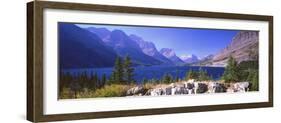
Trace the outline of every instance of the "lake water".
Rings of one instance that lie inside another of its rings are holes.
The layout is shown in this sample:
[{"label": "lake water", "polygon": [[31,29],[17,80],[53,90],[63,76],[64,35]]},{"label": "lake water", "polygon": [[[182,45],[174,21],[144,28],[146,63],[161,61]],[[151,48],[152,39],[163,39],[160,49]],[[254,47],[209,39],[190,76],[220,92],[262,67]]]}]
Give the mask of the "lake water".
[{"label": "lake water", "polygon": [[[148,79],[157,78],[155,79],[160,79],[164,76],[162,75],[168,74],[172,75],[174,77],[178,76],[180,79],[184,79],[184,78],[186,74],[189,70],[197,71],[201,68],[197,66],[148,66],[137,66],[139,67],[134,67],[135,71],[134,72],[134,78],[139,84],[144,78]],[[89,68],[87,69],[71,69],[63,70],[63,72],[68,72],[74,75],[76,75],[85,72],[90,75],[92,73],[97,73],[100,79],[103,74],[105,74],[109,79],[109,77],[112,73],[112,69],[114,68]],[[212,76],[213,79],[220,79],[224,71],[224,68],[222,67],[201,67],[202,70],[206,70],[209,76]]]}]

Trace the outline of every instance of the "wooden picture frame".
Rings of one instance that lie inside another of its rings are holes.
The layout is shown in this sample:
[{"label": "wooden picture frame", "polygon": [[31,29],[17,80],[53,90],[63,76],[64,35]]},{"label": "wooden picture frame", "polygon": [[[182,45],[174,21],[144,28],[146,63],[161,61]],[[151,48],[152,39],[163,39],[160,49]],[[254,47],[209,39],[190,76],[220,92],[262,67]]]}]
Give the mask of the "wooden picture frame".
[{"label": "wooden picture frame", "polygon": [[[100,118],[117,117],[134,116],[147,115],[166,114],[177,113],[196,112],[209,111],[222,110],[241,109],[250,108],[273,107],[273,16],[239,14],[227,13],[207,12],[195,11],[180,10],[162,9],[150,8],[130,7],[120,6],[98,5],[90,4],[70,3],[56,2],[34,1],[27,3],[27,120],[34,122],[60,121],[65,120],[72,120],[89,119]],[[268,24],[268,41],[269,45],[268,63],[268,101],[262,102],[232,104],[197,106],[191,106],[171,107],[147,109],[126,110],[114,111],[91,112],[56,114],[44,114],[44,96],[43,92],[44,86],[43,82],[44,80],[44,33],[43,29],[44,21],[44,11],[47,9],[73,10],[86,11],[91,11],[136,14],[141,14],[153,16],[154,15],[165,15],[179,17],[188,17],[211,18],[238,20],[247,20],[267,22]]]}]

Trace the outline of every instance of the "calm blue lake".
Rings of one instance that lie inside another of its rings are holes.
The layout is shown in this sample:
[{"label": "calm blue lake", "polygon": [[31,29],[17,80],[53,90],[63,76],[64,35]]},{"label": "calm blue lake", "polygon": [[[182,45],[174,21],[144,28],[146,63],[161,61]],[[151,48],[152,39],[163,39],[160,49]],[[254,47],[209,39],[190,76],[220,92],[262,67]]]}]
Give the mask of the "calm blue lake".
[{"label": "calm blue lake", "polygon": [[[201,68],[197,66],[137,66],[139,67],[134,67],[135,69],[134,74],[134,78],[139,84],[144,78],[149,79],[155,78],[157,79],[161,79],[166,73],[171,75],[174,77],[178,76],[179,78],[183,79],[188,71],[190,70],[197,71]],[[74,75],[77,75],[81,73],[85,72],[90,75],[92,73],[97,73],[100,78],[104,73],[108,78],[111,75],[112,71],[113,68],[89,68],[87,69],[66,69],[62,71],[64,72],[68,72]],[[202,70],[206,70],[209,76],[212,76],[213,79],[220,79],[224,71],[224,68],[222,67],[201,67]]]}]

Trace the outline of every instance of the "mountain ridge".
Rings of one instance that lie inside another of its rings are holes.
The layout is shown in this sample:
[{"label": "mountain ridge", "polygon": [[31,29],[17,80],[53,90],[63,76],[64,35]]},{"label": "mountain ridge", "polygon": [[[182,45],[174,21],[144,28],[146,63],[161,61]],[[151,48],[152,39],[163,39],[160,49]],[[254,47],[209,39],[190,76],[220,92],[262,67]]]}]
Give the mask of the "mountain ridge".
[{"label": "mountain ridge", "polygon": [[134,34],[127,35],[126,33],[121,30],[115,30],[111,31],[105,28],[100,28],[90,27],[86,29],[93,33],[96,33],[102,40],[106,44],[112,47],[117,53],[119,55],[124,57],[128,53],[134,56],[140,56],[144,58],[137,57],[132,59],[137,63],[143,63],[149,65],[158,65],[162,64],[177,65],[187,64],[191,65],[206,66],[215,66],[222,67],[226,66],[227,60],[230,56],[233,56],[235,60],[239,63],[243,61],[251,60],[255,59],[251,57],[257,57],[258,51],[258,31],[241,31],[236,34],[232,39],[230,44],[229,44],[224,48],[219,51],[219,52],[212,55],[209,55],[201,59],[199,59],[196,55],[192,54],[190,57],[186,56],[182,56],[180,57],[176,55],[175,51],[170,48],[163,48],[157,51],[155,44],[152,42],[146,41],[141,37]]},{"label": "mountain ridge", "polygon": [[239,63],[243,61],[256,60],[258,55],[258,38],[259,36],[258,31],[240,31],[234,36],[230,44],[227,46],[214,56],[213,60],[213,64],[216,65],[224,64],[225,65],[228,58],[229,57],[231,56]]},{"label": "mountain ridge", "polygon": [[232,38],[231,43],[226,46],[226,47],[222,49],[217,53],[213,55],[210,55],[206,57],[198,62],[191,65],[198,66],[196,65],[203,66],[208,66],[221,67],[225,67],[227,64],[228,59],[231,55],[238,63],[245,61],[257,60],[258,58],[258,39],[259,35],[258,31],[240,31]]},{"label": "mountain ridge", "polygon": [[184,60],[183,62],[176,54],[173,49],[169,48],[162,48],[159,52],[164,56],[172,61],[176,64],[178,65],[183,64],[184,64]]},{"label": "mountain ridge", "polygon": [[[106,46],[103,42],[97,35],[93,35],[92,33],[77,26],[73,24],[65,23],[59,23],[59,57],[59,66],[62,68],[78,68],[99,67],[109,67],[114,65],[115,57],[116,59],[117,55],[111,48]],[[100,60],[95,60],[98,58]]]},{"label": "mountain ridge", "polygon": [[131,39],[124,31],[116,29],[111,31],[105,28],[100,28],[90,27],[84,29],[88,30],[94,34],[97,34],[102,39],[105,44],[113,48],[119,56],[124,57],[128,54],[131,58],[133,62],[133,64],[138,65],[157,65],[162,64],[162,62],[155,58],[150,56],[143,52],[138,43]]},{"label": "mountain ridge", "polygon": [[136,35],[130,35],[129,37],[133,40],[138,43],[143,52],[148,55],[157,59],[158,60],[159,60],[166,64],[174,64],[174,63],[160,53],[156,48],[155,44],[151,42],[145,41],[140,37]]},{"label": "mountain ridge", "polygon": [[192,54],[190,55],[186,56],[188,55],[180,56],[179,58],[186,63],[190,63],[188,64],[193,63],[200,61],[199,60],[199,59],[196,55]]}]

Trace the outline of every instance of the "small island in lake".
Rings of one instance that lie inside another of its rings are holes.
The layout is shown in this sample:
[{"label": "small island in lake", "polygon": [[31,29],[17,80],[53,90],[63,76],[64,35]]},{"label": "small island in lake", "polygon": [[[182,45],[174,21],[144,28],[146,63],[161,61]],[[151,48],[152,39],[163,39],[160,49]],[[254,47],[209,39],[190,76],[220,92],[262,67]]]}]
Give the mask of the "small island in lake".
[{"label": "small island in lake", "polygon": [[59,48],[59,90],[58,95],[59,99],[70,99],[85,98],[108,97],[147,96],[176,95],[190,95],[216,93],[244,93],[252,91],[259,91],[258,50],[258,31],[229,30],[184,28],[135,26],[91,24],[81,24],[58,22]]}]

